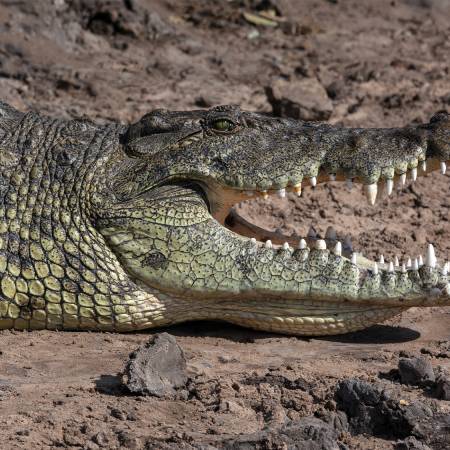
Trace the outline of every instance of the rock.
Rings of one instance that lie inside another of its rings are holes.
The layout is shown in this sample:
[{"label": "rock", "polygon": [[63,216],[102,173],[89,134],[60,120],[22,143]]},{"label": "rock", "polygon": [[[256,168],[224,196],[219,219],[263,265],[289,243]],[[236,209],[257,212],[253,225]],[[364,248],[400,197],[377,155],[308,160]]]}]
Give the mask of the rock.
[{"label": "rock", "polygon": [[419,441],[415,438],[415,437],[411,436],[404,440],[396,443],[395,446],[395,450],[432,450],[430,447],[423,443]]},{"label": "rock", "polygon": [[288,82],[282,79],[277,80],[265,89],[268,100],[272,107],[274,114],[281,117],[286,117],[308,121],[326,120],[330,117],[333,110],[333,105],[327,94],[326,90],[316,78],[306,78]]},{"label": "rock", "polygon": [[175,396],[176,390],[185,387],[188,379],[186,371],[186,360],[183,352],[177,343],[175,338],[167,333],[162,333],[156,335],[147,343],[140,347],[132,353],[126,366],[124,377],[125,385],[131,393],[143,395],[151,395],[159,397],[171,398]]},{"label": "rock", "polygon": [[399,360],[398,366],[401,382],[404,384],[422,386],[420,385],[429,384],[435,381],[435,375],[431,364],[429,360],[421,357],[415,358],[403,358]]},{"label": "rock", "polygon": [[320,418],[327,423],[333,427],[336,431],[340,432],[344,432],[348,431],[348,420],[346,414],[342,411],[336,411],[338,412],[330,411],[326,411]]},{"label": "rock", "polygon": [[336,390],[336,399],[338,408],[344,411],[349,419],[350,430],[354,433],[365,433],[380,437],[397,438],[406,438],[418,429],[419,425],[423,423],[433,423],[433,411],[420,401],[403,404],[390,393],[385,390],[383,385],[376,383],[372,384],[367,382],[355,379],[348,379],[340,382]]},{"label": "rock", "polygon": [[232,450],[248,450],[256,448],[281,448],[311,450],[343,450],[347,448],[344,444],[337,442],[338,434],[330,425],[315,417],[309,416],[296,421],[292,421],[280,428],[273,430],[263,430],[255,433],[244,435],[222,441],[220,448]]},{"label": "rock", "polygon": [[435,394],[438,399],[450,401],[450,375],[444,372],[440,372],[437,377],[436,379],[435,386]]}]

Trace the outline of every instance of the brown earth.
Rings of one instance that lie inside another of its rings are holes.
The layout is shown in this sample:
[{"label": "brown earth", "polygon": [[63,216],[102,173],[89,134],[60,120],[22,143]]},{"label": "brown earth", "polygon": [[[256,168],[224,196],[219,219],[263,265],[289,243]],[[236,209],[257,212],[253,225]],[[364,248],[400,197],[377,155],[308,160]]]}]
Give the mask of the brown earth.
[{"label": "brown earth", "polygon": [[[0,98],[23,110],[34,109],[57,116],[72,117],[85,115],[100,121],[133,121],[155,107],[189,109],[236,102],[246,109],[271,112],[270,94],[286,96],[295,106],[277,112],[352,126],[397,126],[428,120],[435,111],[450,110],[450,3],[445,0],[329,0],[275,1],[140,0],[4,0],[0,2]],[[400,355],[427,354],[433,365],[450,369],[450,307],[425,310],[412,309],[390,322],[359,333],[327,339],[306,339],[259,333],[218,323],[192,323],[170,328],[187,355],[192,385],[186,396],[171,400],[125,395],[120,388],[117,373],[123,369],[129,353],[148,338],[151,332],[131,334],[2,331],[0,337],[0,448],[204,448],[221,447],[222,440],[244,433],[252,433],[311,415],[321,417],[336,408],[333,393],[338,380],[355,377],[399,388],[406,402],[418,399],[437,411],[450,412],[450,402],[436,400],[421,388],[400,387],[398,380],[381,375],[396,367]],[[344,185],[331,183],[305,190],[303,197],[241,205],[240,212],[261,225],[304,235],[311,224],[322,234],[330,224],[343,234],[351,234],[355,249],[373,257],[382,251],[386,257],[422,254],[427,241],[435,243],[439,258],[450,259],[449,177],[432,174],[370,208],[357,188],[350,193]],[[391,436],[378,437],[341,431],[340,442],[352,449],[392,449],[396,440]],[[278,27],[255,25],[243,18],[243,12],[258,13],[274,9]],[[309,389],[289,389],[285,380],[304,380]],[[441,449],[442,444],[429,442],[430,448]],[[270,448],[289,448],[275,442]],[[448,427],[435,433],[450,433]]]}]

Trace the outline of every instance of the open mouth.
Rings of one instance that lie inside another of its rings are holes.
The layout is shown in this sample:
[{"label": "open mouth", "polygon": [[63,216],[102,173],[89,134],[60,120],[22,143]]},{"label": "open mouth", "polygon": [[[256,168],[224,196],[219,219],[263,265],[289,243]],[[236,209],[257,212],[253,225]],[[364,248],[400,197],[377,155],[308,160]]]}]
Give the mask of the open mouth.
[{"label": "open mouth", "polygon": [[[429,244],[422,255],[415,257],[407,257],[401,260],[396,256],[390,261],[384,258],[381,252],[377,261],[364,257],[363,253],[355,250],[352,245],[350,235],[340,236],[332,226],[328,227],[325,236],[320,236],[312,226],[304,237],[294,233],[288,236],[280,231],[271,231],[263,228],[242,217],[236,210],[236,205],[242,202],[249,202],[259,199],[267,200],[271,197],[285,198],[289,192],[300,197],[305,189],[330,181],[344,182],[350,190],[354,184],[362,184],[358,178],[347,178],[344,173],[330,174],[321,171],[317,177],[312,177],[301,183],[287,185],[281,188],[258,190],[241,190],[232,188],[208,189],[209,195],[217,206],[212,212],[213,216],[223,225],[238,235],[248,238],[256,247],[291,252],[310,249],[328,250],[332,253],[349,261],[361,268],[367,269],[376,274],[380,271],[391,272],[401,272],[416,271],[424,265],[433,269],[438,269],[445,277],[450,269],[450,262],[437,259],[433,245]],[[447,162],[430,158],[418,160],[417,164],[410,167],[402,173],[395,173],[392,178],[381,179],[376,183],[370,185],[364,184],[363,187],[368,204],[372,206],[381,198],[392,195],[396,187],[400,189],[404,188],[419,177],[438,171],[444,176],[447,171]]]}]

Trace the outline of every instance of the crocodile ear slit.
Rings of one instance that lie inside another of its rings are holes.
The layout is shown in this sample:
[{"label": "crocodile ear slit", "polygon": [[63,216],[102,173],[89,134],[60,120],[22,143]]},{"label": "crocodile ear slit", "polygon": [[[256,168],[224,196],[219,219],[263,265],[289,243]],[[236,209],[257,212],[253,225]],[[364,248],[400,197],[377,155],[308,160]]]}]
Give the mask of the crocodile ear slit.
[{"label": "crocodile ear slit", "polygon": [[192,129],[185,129],[172,132],[161,133],[157,133],[135,138],[130,141],[128,133],[124,135],[121,142],[124,146],[124,149],[127,155],[134,157],[144,157],[153,155],[173,145],[192,134]]}]

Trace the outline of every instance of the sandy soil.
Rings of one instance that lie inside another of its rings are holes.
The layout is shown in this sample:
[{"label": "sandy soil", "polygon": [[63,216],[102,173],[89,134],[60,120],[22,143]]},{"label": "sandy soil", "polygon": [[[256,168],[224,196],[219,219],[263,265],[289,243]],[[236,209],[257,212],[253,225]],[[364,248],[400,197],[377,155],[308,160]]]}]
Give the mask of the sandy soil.
[{"label": "sandy soil", "polygon": [[[266,93],[276,86],[289,87],[289,95],[303,106],[306,117],[351,126],[397,126],[428,120],[435,111],[450,110],[450,4],[445,0],[338,0],[266,1],[246,0],[224,2],[176,0],[46,0],[26,1],[4,0],[0,2],[0,98],[23,110],[34,109],[63,117],[88,116],[99,121],[133,121],[152,108],[190,109],[234,102],[247,109],[268,112],[273,110]],[[258,333],[218,323],[193,323],[170,328],[187,355],[192,386],[187,397],[171,401],[123,395],[117,374],[122,370],[130,352],[149,338],[150,332],[124,335],[93,333],[26,332],[0,331],[0,448],[175,448],[219,448],[224,438],[257,431],[314,414],[318,417],[335,409],[333,391],[338,381],[350,377],[379,381],[396,366],[400,355],[427,354],[433,365],[450,369],[450,307],[425,310],[412,309],[393,321],[356,334],[326,339],[305,339]],[[427,242],[435,243],[439,258],[450,258],[450,176],[431,175],[369,208],[359,189],[332,183],[305,190],[303,197],[241,205],[239,212],[266,227],[305,235],[311,223],[322,234],[330,224],[343,234],[351,233],[354,249],[373,257],[382,252],[387,257],[422,254]],[[394,449],[395,439],[343,432],[340,441],[352,449]],[[243,13],[269,9],[277,10],[279,27],[256,26],[243,19]],[[450,412],[449,402],[435,400],[418,388],[407,387],[401,392],[405,399],[420,399],[439,411]],[[293,390],[273,379],[304,379],[310,388]]]}]

